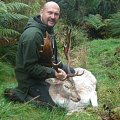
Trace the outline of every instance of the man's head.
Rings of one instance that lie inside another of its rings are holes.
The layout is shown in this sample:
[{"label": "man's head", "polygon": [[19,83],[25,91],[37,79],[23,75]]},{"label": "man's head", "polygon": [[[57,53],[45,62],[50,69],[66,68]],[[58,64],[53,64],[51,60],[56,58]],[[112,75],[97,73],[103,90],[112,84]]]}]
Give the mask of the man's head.
[{"label": "man's head", "polygon": [[41,21],[45,24],[50,27],[53,27],[56,23],[59,18],[60,14],[60,8],[58,4],[52,1],[51,2],[47,2],[43,7],[40,12],[41,17]]}]

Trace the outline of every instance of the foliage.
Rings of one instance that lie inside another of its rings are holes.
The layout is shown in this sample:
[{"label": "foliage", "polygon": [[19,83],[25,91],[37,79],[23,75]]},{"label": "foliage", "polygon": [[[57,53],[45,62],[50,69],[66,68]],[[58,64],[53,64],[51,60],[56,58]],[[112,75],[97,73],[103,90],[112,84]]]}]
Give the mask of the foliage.
[{"label": "foliage", "polygon": [[[119,11],[120,9],[120,0],[68,0],[70,1],[65,0],[61,0],[57,2],[60,4],[61,8],[61,16],[65,23],[66,24],[79,27],[84,28],[84,22],[83,22],[85,17],[88,16],[87,21],[88,23],[89,21],[89,25],[91,24],[93,25],[91,30],[88,31],[90,31],[89,34],[91,38],[103,38],[101,39],[108,37],[108,32],[106,26],[107,26],[106,19],[109,19],[110,15]],[[100,16],[99,18],[95,15],[99,15]],[[99,29],[97,28],[95,27],[99,27]],[[97,21],[94,20],[96,19]],[[93,20],[95,21],[92,21]]]},{"label": "foliage", "polygon": [[41,4],[40,0],[38,3],[38,0],[37,0],[31,4],[30,5],[32,9],[29,11],[29,16],[38,15],[41,7],[42,2]]},{"label": "foliage", "polygon": [[66,23],[67,21],[67,24],[77,25],[75,24],[79,25],[82,21],[85,15],[89,15],[87,14],[90,13],[98,6],[99,2],[98,1],[100,0],[90,0],[92,1],[84,0],[85,1],[81,0],[72,0],[68,1],[64,0],[60,0],[59,4],[60,4],[62,11],[62,18],[65,19]]},{"label": "foliage", "polygon": [[108,22],[108,27],[110,36],[115,37],[120,37],[120,12],[114,14],[112,14]]},{"label": "foliage", "polygon": [[89,16],[84,18],[84,20],[88,26],[93,27],[97,30],[106,25],[102,22],[102,16],[101,16],[98,14],[95,15],[89,14]]},{"label": "foliage", "polygon": [[65,19],[68,24],[78,25],[82,23],[82,21],[84,18],[84,16],[88,16],[90,14],[99,14],[104,18],[108,18],[110,14],[117,12],[119,10],[120,2],[119,0],[68,0],[70,1],[64,0],[60,0],[58,3],[60,4],[62,11],[62,18]]},{"label": "foliage", "polygon": [[97,13],[99,14],[105,19],[109,17],[109,15],[115,13],[120,10],[119,7],[120,9],[120,0],[100,0],[100,3],[97,9],[96,10]]},{"label": "foliage", "polygon": [[22,11],[30,8],[27,4],[16,2],[10,2],[12,3],[8,2],[9,3],[0,1],[0,61],[5,62],[12,63],[10,64],[15,65],[15,59],[16,49],[16,45],[12,45],[15,44],[16,44],[17,41],[19,36],[20,36],[21,32],[21,28],[22,26],[28,18],[26,15],[21,14]]},{"label": "foliage", "polygon": [[19,14],[20,10],[28,8],[30,8],[29,6],[23,3],[14,2],[12,3],[5,3],[1,1],[0,2],[0,36],[2,37],[6,37],[17,36],[21,34],[13,28],[14,23],[17,23],[21,20],[27,19],[28,17],[24,15]]},{"label": "foliage", "polygon": [[103,19],[102,16],[101,16],[98,14],[95,15],[89,14],[89,16],[85,16],[84,21],[85,25],[85,29],[87,30],[89,37],[96,38],[105,38],[107,35],[106,36],[107,32],[106,34],[107,25],[106,20]]},{"label": "foliage", "polygon": [[17,47],[16,44],[14,45],[12,45],[0,46],[0,60],[1,62],[5,62],[10,64],[14,66],[15,66],[15,62],[16,58],[15,60],[16,56],[16,51]]},{"label": "foliage", "polygon": [[[84,30],[81,29],[73,26],[68,26],[64,24],[65,25],[60,25],[63,24],[59,22],[58,25],[57,27],[56,25],[56,32],[60,34],[57,34],[57,36],[58,44],[59,42],[62,43],[62,47],[64,43],[66,38],[66,28],[67,26],[70,30],[71,28],[71,49],[81,44],[82,44],[87,41],[87,36]],[[61,47],[61,45],[58,45],[58,47]]]}]

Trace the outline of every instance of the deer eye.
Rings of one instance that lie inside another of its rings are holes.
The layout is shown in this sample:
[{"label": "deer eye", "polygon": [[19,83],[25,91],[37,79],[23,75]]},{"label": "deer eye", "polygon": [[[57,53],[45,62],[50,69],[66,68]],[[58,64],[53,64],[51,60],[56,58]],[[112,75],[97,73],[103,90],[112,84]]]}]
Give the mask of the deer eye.
[{"label": "deer eye", "polygon": [[66,84],[65,86],[64,84],[65,88],[69,89],[69,88]]}]

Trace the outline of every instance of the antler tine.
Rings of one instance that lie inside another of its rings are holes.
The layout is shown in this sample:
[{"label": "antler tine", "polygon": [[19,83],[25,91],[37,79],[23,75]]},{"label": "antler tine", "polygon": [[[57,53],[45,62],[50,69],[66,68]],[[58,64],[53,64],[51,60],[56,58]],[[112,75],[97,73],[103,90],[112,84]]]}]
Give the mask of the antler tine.
[{"label": "antler tine", "polygon": [[67,60],[69,60],[69,55],[71,44],[70,38],[71,30],[70,28],[69,32],[67,27],[66,36],[66,40],[64,46],[64,53],[66,57]]},{"label": "antler tine", "polygon": [[71,33],[71,29],[68,29],[67,27],[66,34],[66,40],[64,46],[64,53],[66,57],[67,61],[68,69],[68,73],[70,73],[70,67],[69,69],[70,63],[70,52],[71,42],[70,37]]},{"label": "antler tine", "polygon": [[49,38],[49,35],[47,31],[46,32],[46,37],[44,38]]},{"label": "antler tine", "polygon": [[67,78],[68,77],[80,76],[84,74],[84,71],[81,73],[78,72],[74,74],[67,74]]},{"label": "antler tine", "polygon": [[58,67],[61,62],[60,60],[60,62],[56,64],[53,62],[52,63],[53,68],[58,72],[59,72],[58,69]]},{"label": "antler tine", "polygon": [[82,73],[78,73],[78,72],[74,74],[69,73],[71,74],[67,74],[67,75],[63,80],[63,81],[68,78],[78,76],[80,76],[84,74],[84,70]]}]

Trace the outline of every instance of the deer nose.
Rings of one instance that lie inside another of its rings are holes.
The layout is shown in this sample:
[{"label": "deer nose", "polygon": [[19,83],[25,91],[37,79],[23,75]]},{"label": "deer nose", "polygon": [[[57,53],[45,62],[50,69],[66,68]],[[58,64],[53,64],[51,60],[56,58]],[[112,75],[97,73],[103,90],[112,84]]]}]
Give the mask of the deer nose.
[{"label": "deer nose", "polygon": [[77,97],[75,102],[79,102],[81,99],[79,96]]},{"label": "deer nose", "polygon": [[77,100],[80,101],[81,99],[82,98],[78,97]]}]

